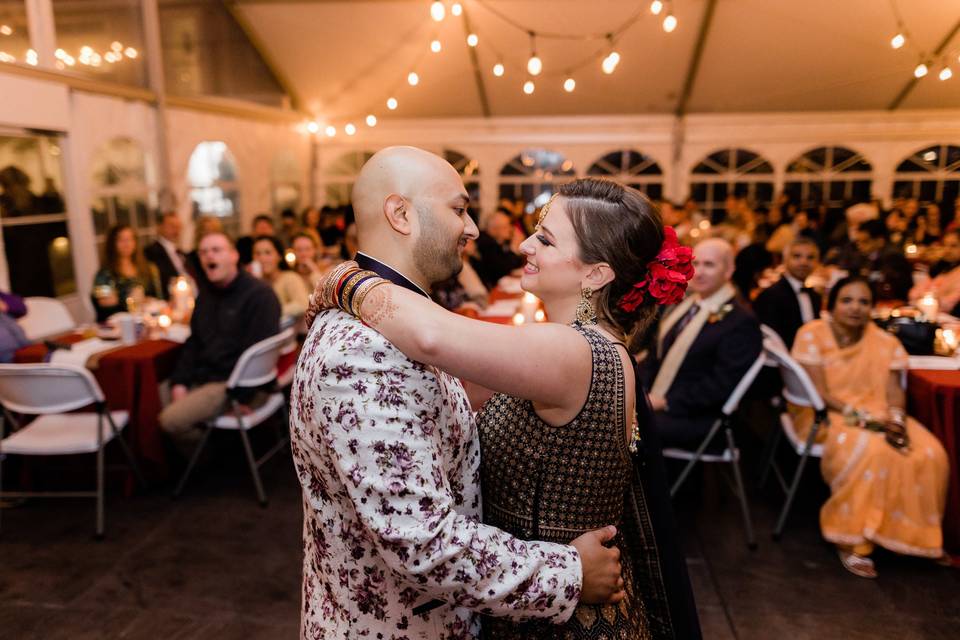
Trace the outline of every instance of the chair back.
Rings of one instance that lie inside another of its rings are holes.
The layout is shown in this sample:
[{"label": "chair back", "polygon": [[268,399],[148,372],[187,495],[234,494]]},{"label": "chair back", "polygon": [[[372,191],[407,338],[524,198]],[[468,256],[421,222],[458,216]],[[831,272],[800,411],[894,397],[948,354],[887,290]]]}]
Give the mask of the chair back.
[{"label": "chair back", "polygon": [[0,364],[0,401],[7,410],[18,413],[34,415],[63,413],[75,410],[94,403],[102,403],[105,399],[101,389],[92,375],[86,368],[74,365],[41,363],[39,364]]},{"label": "chair back", "polygon": [[46,297],[28,297],[23,300],[28,311],[18,322],[29,340],[34,341],[71,330],[76,327],[76,323],[65,304],[58,299]]},{"label": "chair back", "polygon": [[784,385],[782,394],[786,400],[795,405],[812,408],[818,412],[825,410],[826,406],[809,376],[802,366],[793,359],[787,351],[772,341],[764,339],[764,351],[768,359],[776,363],[780,371]]},{"label": "chair back", "polygon": [[762,351],[761,354],[744,375],[739,382],[724,405],[722,411],[725,416],[730,416],[735,412],[741,400],[756,378],[763,366],[765,365],[766,359]]},{"label": "chair back", "polygon": [[234,367],[226,384],[228,389],[233,389],[239,387],[258,387],[275,380],[277,376],[277,362],[283,348],[293,338],[293,328],[288,328],[273,336],[252,345],[244,351]]},{"label": "chair back", "polygon": [[[781,336],[772,328],[766,324],[761,324],[760,327],[765,341],[769,340],[785,352],[789,352],[789,350]],[[770,363],[770,366],[776,366],[776,363]]]}]

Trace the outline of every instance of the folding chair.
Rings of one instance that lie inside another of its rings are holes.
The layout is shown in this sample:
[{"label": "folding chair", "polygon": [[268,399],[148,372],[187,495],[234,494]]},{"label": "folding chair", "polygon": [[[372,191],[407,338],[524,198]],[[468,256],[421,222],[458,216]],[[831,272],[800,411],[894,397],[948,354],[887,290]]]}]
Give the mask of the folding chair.
[{"label": "folding chair", "polygon": [[42,297],[28,297],[24,299],[27,313],[17,321],[30,341],[35,341],[69,331],[77,327],[76,323],[65,304],[56,298]]},{"label": "folding chair", "polygon": [[278,433],[278,440],[271,449],[258,459],[254,458],[247,432],[265,421],[279,410],[283,412],[283,425],[287,424],[286,398],[281,392],[275,391],[270,394],[265,403],[246,415],[242,414],[240,404],[236,398],[238,391],[245,388],[254,388],[277,382],[277,361],[283,348],[293,337],[293,329],[289,328],[280,333],[257,343],[245,350],[234,367],[226,383],[229,411],[205,423],[205,431],[192,456],[174,492],[174,498],[180,495],[211,434],[214,429],[236,430],[240,435],[260,505],[266,506],[267,500],[258,469],[288,444],[289,438],[285,431]]},{"label": "folding chair", "polygon": [[[740,453],[735,444],[731,423],[732,416],[738,407],[740,401],[755,379],[766,360],[762,353],[739,382],[722,408],[720,417],[716,419],[707,435],[695,451],[677,448],[667,448],[663,450],[663,457],[688,461],[681,473],[671,488],[671,497],[675,494],[698,462],[711,463],[722,463],[731,465],[735,484],[734,491],[740,503],[748,546],[751,550],[756,548],[756,541],[739,464]],[[721,454],[707,454],[706,450],[722,427],[724,429],[727,446]]]},{"label": "folding chair", "polygon": [[[809,407],[814,410],[814,422],[806,439],[802,441],[796,432],[790,413],[783,407],[780,414],[780,429],[774,431],[772,444],[769,448],[768,456],[761,479],[761,486],[765,483],[771,468],[786,496],[785,502],[773,533],[773,539],[779,540],[799,485],[803,471],[809,457],[821,458],[823,454],[823,446],[816,443],[816,437],[821,427],[827,420],[826,406],[806,372],[789,354],[786,350],[772,341],[764,339],[764,352],[769,360],[776,363],[780,371],[784,384],[782,394],[785,400],[796,406]],[[776,462],[775,458],[781,434],[785,435],[793,450],[800,458],[792,479],[788,485]]]},{"label": "folding chair", "polygon": [[[0,364],[0,401],[3,405],[5,417],[16,429],[6,437],[0,420],[0,465],[5,455],[48,456],[96,453],[96,492],[3,492],[0,485],[0,497],[84,497],[96,499],[96,536],[102,539],[104,532],[104,448],[113,438],[118,440],[139,482],[144,484],[132,454],[120,434],[128,421],[128,413],[124,411],[108,411],[102,390],[89,371],[81,366],[44,364]],[[11,413],[39,416],[21,428]],[[95,412],[67,413],[94,404]]]}]

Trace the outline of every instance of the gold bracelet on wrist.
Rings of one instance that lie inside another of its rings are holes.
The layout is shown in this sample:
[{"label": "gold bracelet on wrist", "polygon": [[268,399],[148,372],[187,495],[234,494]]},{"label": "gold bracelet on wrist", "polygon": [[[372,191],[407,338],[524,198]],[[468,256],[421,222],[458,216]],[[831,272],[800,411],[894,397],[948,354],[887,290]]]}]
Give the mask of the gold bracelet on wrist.
[{"label": "gold bracelet on wrist", "polygon": [[371,291],[379,285],[389,283],[389,281],[381,277],[373,277],[358,286],[351,303],[352,313],[355,317],[362,319],[361,313],[363,303]]}]

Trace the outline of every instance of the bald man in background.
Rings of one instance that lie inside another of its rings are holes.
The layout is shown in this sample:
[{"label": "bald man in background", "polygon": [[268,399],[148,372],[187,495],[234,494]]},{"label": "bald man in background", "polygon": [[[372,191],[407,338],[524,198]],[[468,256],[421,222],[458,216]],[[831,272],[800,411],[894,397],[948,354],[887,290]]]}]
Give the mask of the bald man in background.
[{"label": "bald man in background", "polygon": [[[689,285],[690,295],[661,320],[656,343],[641,367],[642,377],[656,415],[655,423],[661,434],[664,447],[696,448],[706,436],[728,398],[742,377],[756,360],[762,350],[762,336],[758,322],[750,309],[739,299],[731,280],[734,269],[734,252],[728,241],[713,237],[694,246],[693,263],[695,274]],[[724,444],[716,437],[713,449],[723,448]]]},{"label": "bald man in background", "polygon": [[[479,443],[470,405],[459,381],[440,371],[410,360],[374,330],[339,309],[316,314],[301,353],[293,383],[291,421],[292,451],[304,498],[304,563],[301,637],[463,640],[479,636],[479,613],[519,619],[539,618],[562,623],[572,615],[578,601],[608,602],[619,595],[596,586],[619,580],[619,554],[603,546],[600,532],[588,532],[568,545],[520,540],[480,522]],[[412,147],[390,147],[375,154],[362,169],[352,191],[359,245],[356,259],[361,267],[425,297],[433,285],[457,274],[462,267],[462,250],[478,230],[467,213],[468,197],[458,173],[442,158]]]}]

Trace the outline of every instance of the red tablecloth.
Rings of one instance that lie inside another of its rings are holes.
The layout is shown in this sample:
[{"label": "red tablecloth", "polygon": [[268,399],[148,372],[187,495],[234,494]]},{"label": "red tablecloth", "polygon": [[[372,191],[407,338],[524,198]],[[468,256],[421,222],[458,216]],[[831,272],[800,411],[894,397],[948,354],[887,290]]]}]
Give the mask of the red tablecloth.
[{"label": "red tablecloth", "polygon": [[[166,478],[167,468],[158,418],[162,406],[159,394],[159,384],[172,373],[181,349],[181,344],[165,340],[146,340],[130,346],[120,346],[99,356],[97,367],[93,372],[102,389],[111,410],[126,410],[130,416],[128,438],[141,469],[148,481],[159,481]],[[47,348],[42,344],[33,344],[17,351],[14,358],[15,362],[42,362],[47,354]],[[73,334],[60,337],[56,341],[69,343],[78,341],[81,337]]]},{"label": "red tablecloth", "polygon": [[941,441],[947,452],[950,464],[948,496],[943,525],[945,549],[952,554],[960,554],[960,371],[913,370],[908,373],[908,403],[909,413],[926,426]]}]

